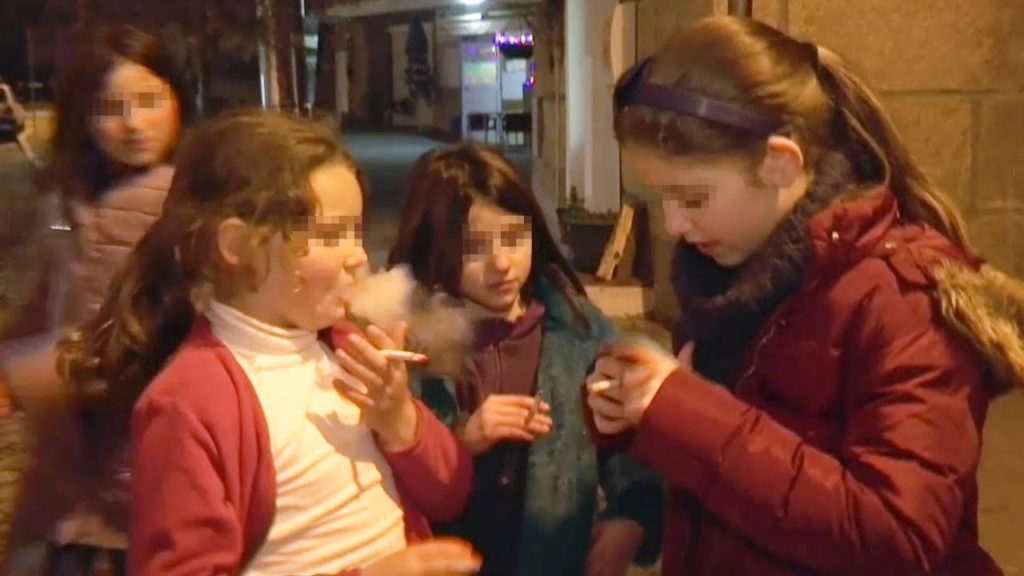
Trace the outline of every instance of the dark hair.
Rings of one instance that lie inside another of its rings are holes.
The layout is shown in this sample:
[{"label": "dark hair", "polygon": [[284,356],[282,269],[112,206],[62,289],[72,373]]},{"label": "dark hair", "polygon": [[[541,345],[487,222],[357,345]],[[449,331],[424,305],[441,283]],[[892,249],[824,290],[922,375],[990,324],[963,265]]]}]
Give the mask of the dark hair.
[{"label": "dark hair", "polygon": [[[629,88],[620,83],[614,108],[616,137],[623,145],[654,148],[672,156],[717,158],[733,156],[755,165],[765,158],[766,137],[750,127],[764,123],[751,121],[751,115],[776,118],[781,128],[774,132],[797,140],[816,179],[833,182],[845,178],[847,192],[884,184],[893,192],[905,217],[931,226],[970,252],[966,225],[951,200],[927,178],[900,138],[895,127],[870,89],[833,52],[798,40],[755,20],[723,16],[706,18],[673,36],[644,66],[643,78],[634,78],[636,69],[623,76],[623,83],[654,85],[657,96],[665,89],[680,96],[680,106],[640,105],[630,102]],[[718,114],[680,113],[679,109],[696,99],[717,109]]]},{"label": "dark hair", "polygon": [[530,275],[523,287],[527,297],[535,289],[537,278],[544,278],[564,294],[574,310],[579,311],[574,296],[584,294],[583,286],[559,249],[546,223],[543,212],[529,186],[521,177],[513,164],[499,152],[474,144],[461,144],[456,146],[439,148],[422,155],[414,165],[407,193],[401,211],[398,237],[388,257],[388,265],[409,264],[418,282],[432,288],[440,288],[449,294],[459,297],[465,228],[471,206],[477,199],[490,202],[503,209],[530,219],[533,245]]},{"label": "dark hair", "polygon": [[[162,215],[140,241],[112,286],[98,314],[60,344],[59,370],[77,391],[85,425],[91,430],[91,452],[100,458],[112,456],[127,434],[132,405],[189,333],[203,298],[212,286],[220,290],[238,290],[241,286],[258,284],[252,262],[261,256],[259,248],[278,232],[291,241],[293,227],[305,224],[316,212],[316,202],[309,180],[312,171],[333,162],[355,169],[351,156],[341,148],[332,127],[280,113],[243,111],[205,122],[186,135],[180,148],[176,170]],[[218,225],[233,216],[249,224],[248,249],[242,265],[234,268],[223,262],[216,247]]]},{"label": "dark hair", "polygon": [[79,29],[68,60],[64,62],[56,93],[56,123],[51,160],[44,181],[47,187],[56,187],[61,195],[64,212],[73,226],[70,205],[73,201],[92,202],[111,185],[113,177],[112,167],[93,141],[91,127],[97,98],[103,88],[106,76],[120,62],[127,61],[141,65],[169,84],[174,93],[183,127],[191,120],[193,103],[185,86],[184,77],[167,47],[151,34],[130,25],[113,24]]}]

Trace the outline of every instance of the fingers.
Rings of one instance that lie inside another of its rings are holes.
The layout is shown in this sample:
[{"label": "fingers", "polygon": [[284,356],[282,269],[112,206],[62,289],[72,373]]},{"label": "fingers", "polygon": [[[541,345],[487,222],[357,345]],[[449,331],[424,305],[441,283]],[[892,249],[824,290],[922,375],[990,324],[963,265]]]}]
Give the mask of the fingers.
[{"label": "fingers", "polygon": [[486,435],[487,441],[492,445],[500,441],[508,440],[512,440],[524,442],[531,442],[535,439],[535,435],[524,429],[521,425],[509,424],[507,425],[500,425],[492,428]]},{"label": "fingers", "polygon": [[652,371],[644,366],[634,366],[627,369],[624,373],[621,383],[622,390],[627,391],[645,385],[652,376]]},{"label": "fingers", "polygon": [[360,381],[367,390],[371,388],[379,388],[384,386],[384,380],[379,374],[372,371],[363,364],[358,362],[347,352],[343,349],[339,349],[335,351],[335,355],[341,367],[352,376],[355,380]]},{"label": "fingers", "polygon": [[[533,410],[533,406],[532,402],[524,404],[520,402],[508,403],[500,403],[496,402],[485,407],[481,406],[487,413],[494,414],[498,414],[525,420]],[[550,414],[550,406],[542,402],[538,406],[533,418],[540,418]]]},{"label": "fingers", "polygon": [[592,411],[595,426],[600,433],[608,435],[618,434],[630,428],[633,424],[626,418],[624,405],[617,400],[609,398],[607,394],[588,394],[587,402]]},{"label": "fingers", "polygon": [[479,571],[482,564],[482,559],[467,542],[454,538],[437,538],[413,545],[411,549],[415,550],[419,564],[426,574],[435,574],[448,576],[452,574],[471,574]]},{"label": "fingers", "polygon": [[[513,409],[520,409],[529,412],[533,407],[535,400],[535,396],[502,394],[492,394],[485,399],[484,405],[490,404],[502,410]],[[550,413],[550,405],[542,400],[538,406],[538,413]]]},{"label": "fingers", "polygon": [[587,402],[594,415],[610,419],[621,419],[625,418],[625,413],[624,404],[610,399],[604,395],[594,394],[587,395]]},{"label": "fingers", "polygon": [[623,370],[625,369],[626,364],[616,357],[608,355],[602,355],[595,364],[594,370],[591,376],[595,376],[599,379],[603,378],[608,379],[617,380],[621,379]]},{"label": "fingers", "polygon": [[514,430],[517,438],[532,440],[535,435],[543,435],[549,433],[553,427],[553,422],[549,416],[543,415],[536,416],[529,424],[525,424],[525,415],[517,414],[497,414],[489,416],[483,423],[484,433],[492,440],[497,440],[505,437],[509,437],[505,431]]},{"label": "fingers", "polygon": [[[367,330],[366,338],[355,332],[347,334],[339,340],[340,348],[349,354],[354,361],[363,365],[381,376],[385,375],[388,368],[388,360],[381,355],[378,349],[366,339],[371,337],[373,327]],[[377,328],[375,336],[382,337],[390,342],[390,338]]]},{"label": "fingers", "polygon": [[632,427],[632,423],[626,420],[606,418],[595,413],[594,416],[594,424],[596,429],[602,434],[612,436],[624,432]]},{"label": "fingers", "polygon": [[343,396],[347,398],[355,405],[363,409],[373,408],[376,405],[374,399],[370,396],[361,383],[355,382],[347,382],[339,378],[335,378],[332,383],[336,391]]}]

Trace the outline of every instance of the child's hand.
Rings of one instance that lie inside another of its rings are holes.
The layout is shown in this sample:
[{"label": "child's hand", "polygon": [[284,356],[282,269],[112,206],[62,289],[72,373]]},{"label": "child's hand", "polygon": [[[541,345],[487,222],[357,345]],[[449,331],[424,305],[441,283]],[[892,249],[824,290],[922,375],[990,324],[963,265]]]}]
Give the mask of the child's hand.
[{"label": "child's hand", "polygon": [[[587,405],[593,410],[595,427],[603,434],[611,435],[620,433],[639,424],[646,410],[669,374],[682,366],[689,369],[689,359],[692,354],[692,345],[687,345],[680,353],[680,358],[675,358],[659,349],[635,344],[613,343],[605,348],[595,366],[595,370],[586,380],[588,391]],[[598,389],[598,384],[609,380],[613,386],[602,390]]]},{"label": "child's hand", "polygon": [[[533,396],[492,394],[488,396],[478,409],[473,413],[459,435],[473,456],[484,453],[499,441],[512,440],[531,442],[538,437],[546,435],[553,429],[553,422],[550,416],[550,407],[547,403],[537,400]],[[534,401],[540,403],[534,411]]]},{"label": "child's hand", "polygon": [[592,531],[592,545],[587,559],[586,576],[625,576],[643,542],[644,536],[644,530],[636,521],[620,518],[600,521],[595,524]]},{"label": "child's hand", "polygon": [[415,543],[372,564],[361,571],[363,576],[450,576],[476,574],[482,565],[482,558],[475,553],[469,544],[456,538],[437,538]]},{"label": "child's hand", "polygon": [[354,330],[338,340],[337,358],[344,371],[341,379],[335,381],[336,389],[361,408],[365,423],[376,433],[386,449],[393,451],[401,451],[415,445],[418,429],[418,415],[408,384],[408,373],[404,362],[400,360],[388,360],[379,351],[389,349],[403,349],[407,324],[398,323],[390,336],[375,326],[368,326],[365,336]]}]

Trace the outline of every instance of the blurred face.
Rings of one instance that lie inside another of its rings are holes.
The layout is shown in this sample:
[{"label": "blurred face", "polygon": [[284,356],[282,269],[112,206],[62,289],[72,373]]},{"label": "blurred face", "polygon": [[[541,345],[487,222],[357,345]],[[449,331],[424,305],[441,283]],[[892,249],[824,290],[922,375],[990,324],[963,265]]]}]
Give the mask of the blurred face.
[{"label": "blurred face", "polygon": [[532,250],[532,229],[528,218],[505,210],[490,202],[475,200],[470,208],[463,243],[463,268],[460,284],[462,296],[478,305],[491,314],[513,319],[522,312],[521,291],[531,272]]},{"label": "blurred face", "polygon": [[293,242],[307,251],[297,257],[280,235],[276,235],[267,245],[269,258],[259,259],[266,263],[265,270],[256,270],[265,280],[256,292],[243,296],[231,304],[252,316],[273,325],[315,331],[328,327],[345,316],[340,293],[342,287],[352,283],[356,275],[367,266],[367,257],[362,241],[362,221],[363,203],[359,183],[350,169],[338,164],[328,164],[313,171],[310,180],[319,206],[315,219],[294,231]]},{"label": "blurred face", "polygon": [[147,68],[131,62],[124,61],[114,66],[106,76],[103,88],[97,98],[91,124],[92,137],[96,145],[109,161],[132,168],[146,168],[164,161],[177,141],[180,128],[179,104],[170,85]]},{"label": "blurred face", "polygon": [[627,147],[624,151],[624,158],[637,177],[660,198],[664,211],[664,225],[668,233],[687,242],[722,266],[733,267],[742,263],[761,246],[782,218],[786,216],[806,189],[787,180],[786,186],[774,185],[775,177],[764,183],[757,183],[750,170],[738,161],[706,162],[683,162],[648,149]]}]

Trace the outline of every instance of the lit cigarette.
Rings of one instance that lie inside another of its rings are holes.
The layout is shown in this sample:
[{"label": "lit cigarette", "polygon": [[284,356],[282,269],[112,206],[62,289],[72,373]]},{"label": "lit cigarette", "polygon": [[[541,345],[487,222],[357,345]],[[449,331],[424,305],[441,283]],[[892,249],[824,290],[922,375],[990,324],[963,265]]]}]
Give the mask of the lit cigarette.
[{"label": "lit cigarette", "polygon": [[430,360],[425,354],[401,350],[381,350],[380,353],[387,359],[392,360],[396,360],[418,364],[427,364]]},{"label": "lit cigarette", "polygon": [[619,382],[615,380],[601,380],[588,385],[588,391],[592,393],[602,393],[617,387],[619,386]]}]

